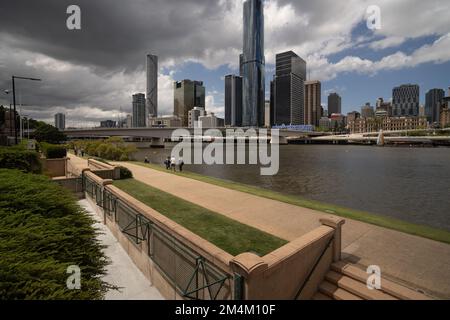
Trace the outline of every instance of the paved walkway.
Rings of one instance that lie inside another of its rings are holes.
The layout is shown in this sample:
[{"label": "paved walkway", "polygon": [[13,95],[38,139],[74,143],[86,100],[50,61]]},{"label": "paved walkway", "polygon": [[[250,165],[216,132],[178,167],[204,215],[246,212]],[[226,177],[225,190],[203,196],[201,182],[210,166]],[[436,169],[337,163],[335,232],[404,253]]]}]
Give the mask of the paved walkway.
[{"label": "paved walkway", "polygon": [[[450,245],[353,220],[347,218],[343,230],[343,258],[348,261],[366,267],[370,265],[379,265],[383,275],[413,288],[423,289],[426,293],[443,298],[450,298]],[[119,163],[130,169],[136,179],[149,185],[209,209],[287,240],[293,240],[310,231],[320,225],[319,219],[327,214],[317,211],[292,205],[191,179],[128,163]]]},{"label": "paved walkway", "polygon": [[106,256],[111,260],[111,264],[107,268],[107,273],[103,279],[105,281],[120,288],[119,290],[111,290],[106,293],[105,300],[162,300],[163,298],[159,292],[136,266],[128,255],[107,227],[104,225],[87,200],[82,200],[78,202],[97,222],[94,226],[101,230],[102,234],[98,237],[102,244],[106,245],[104,251]]}]

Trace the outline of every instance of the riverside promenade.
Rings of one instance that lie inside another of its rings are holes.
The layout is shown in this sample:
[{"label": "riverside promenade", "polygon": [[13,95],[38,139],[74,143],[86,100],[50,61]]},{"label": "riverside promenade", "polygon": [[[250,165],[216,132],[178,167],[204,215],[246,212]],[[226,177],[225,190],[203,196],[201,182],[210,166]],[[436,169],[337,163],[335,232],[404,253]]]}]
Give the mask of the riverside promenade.
[{"label": "riverside promenade", "polygon": [[[382,276],[403,284],[414,289],[419,289],[429,295],[439,298],[450,298],[450,245],[346,218],[346,223],[343,227],[342,241],[343,259],[347,261],[358,265],[364,269],[370,265],[376,265],[381,268]],[[211,210],[289,241],[293,240],[312,230],[320,225],[319,219],[330,214],[285,203],[214,185],[188,178],[130,163],[115,163],[126,167],[132,171],[135,179],[163,191]],[[87,167],[87,161],[70,154],[71,162],[78,167],[82,166]]]}]

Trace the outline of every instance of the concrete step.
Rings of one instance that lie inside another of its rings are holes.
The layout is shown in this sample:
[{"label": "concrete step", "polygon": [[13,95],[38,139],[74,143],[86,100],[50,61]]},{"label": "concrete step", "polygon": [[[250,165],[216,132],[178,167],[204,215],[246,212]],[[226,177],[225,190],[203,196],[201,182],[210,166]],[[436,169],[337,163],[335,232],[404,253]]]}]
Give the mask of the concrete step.
[{"label": "concrete step", "polygon": [[[381,284],[381,291],[396,298],[403,300],[430,300],[431,298],[423,294],[413,290],[405,286],[396,283],[386,279],[382,277]],[[341,261],[332,264],[331,269],[336,272],[342,274],[360,282],[366,283],[368,275],[365,271],[352,264]]]},{"label": "concrete step", "polygon": [[333,300],[333,299],[326,295],[320,292],[317,292],[312,298],[312,300]]},{"label": "concrete step", "polygon": [[327,281],[324,281],[320,284],[319,289],[319,293],[323,293],[322,294],[327,296],[334,300],[362,300],[361,298]]},{"label": "concrete step", "polygon": [[397,298],[378,290],[372,290],[368,289],[366,283],[354,279],[334,271],[330,271],[325,275],[326,280],[342,289],[343,289],[363,299],[368,300],[397,300]]}]

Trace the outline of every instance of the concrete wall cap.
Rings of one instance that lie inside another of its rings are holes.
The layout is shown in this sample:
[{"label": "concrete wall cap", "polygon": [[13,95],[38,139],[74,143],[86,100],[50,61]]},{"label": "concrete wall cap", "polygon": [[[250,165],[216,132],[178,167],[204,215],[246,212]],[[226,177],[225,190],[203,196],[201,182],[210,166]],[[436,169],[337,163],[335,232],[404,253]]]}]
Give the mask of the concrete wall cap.
[{"label": "concrete wall cap", "polygon": [[260,257],[255,254],[251,253],[244,253],[237,256],[232,260],[231,260],[230,264],[234,272],[235,272],[246,278],[258,274],[262,273],[268,269],[268,264]]},{"label": "concrete wall cap", "polygon": [[111,179],[104,179],[103,182],[103,186],[109,185],[113,184],[113,180]]},{"label": "concrete wall cap", "polygon": [[324,225],[331,227],[335,229],[342,226],[344,223],[345,225],[345,219],[336,216],[328,215],[330,216],[326,216],[320,219],[320,222]]}]

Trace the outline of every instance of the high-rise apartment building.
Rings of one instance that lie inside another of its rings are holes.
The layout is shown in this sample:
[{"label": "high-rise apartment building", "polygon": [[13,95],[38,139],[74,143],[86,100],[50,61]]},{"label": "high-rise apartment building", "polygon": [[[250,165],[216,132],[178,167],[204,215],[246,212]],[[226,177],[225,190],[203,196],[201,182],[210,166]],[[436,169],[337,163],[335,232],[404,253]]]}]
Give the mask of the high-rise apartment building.
[{"label": "high-rise apartment building", "polygon": [[406,85],[402,85],[393,89],[393,117],[410,116],[419,116],[419,85],[407,84]]},{"label": "high-rise apartment building", "polygon": [[147,119],[145,94],[141,93],[137,93],[132,96],[132,127],[135,128],[142,128],[147,126]]},{"label": "high-rise apartment building", "polygon": [[443,89],[439,89],[435,88],[430,90],[426,93],[425,108],[425,114],[427,118],[427,120],[431,123],[439,123],[440,121],[440,109],[442,101],[445,96],[445,93]]},{"label": "high-rise apartment building", "polygon": [[225,125],[228,126],[238,127],[242,126],[242,77],[234,75],[229,75],[225,77]]},{"label": "high-rise apartment building", "polygon": [[385,115],[390,117],[393,115],[392,104],[389,102],[385,102],[383,98],[382,99],[381,97],[377,99],[376,106],[376,113]]},{"label": "high-rise apartment building", "polygon": [[273,121],[275,125],[300,125],[305,124],[305,109],[304,82],[306,78],[306,62],[292,51],[276,54],[276,71],[274,79],[274,117]]},{"label": "high-rise apartment building", "polygon": [[365,106],[361,107],[361,117],[364,118],[371,118],[375,117],[375,108],[370,105],[370,103],[366,103]]},{"label": "high-rise apartment building", "polygon": [[270,128],[271,126],[271,107],[270,109],[271,104],[270,100],[266,100],[265,103],[265,122],[264,126],[267,128]]},{"label": "high-rise apartment building", "polygon": [[65,130],[65,114],[61,113],[56,113],[54,117],[55,126],[59,131]]},{"label": "high-rise apartment building", "polygon": [[147,84],[147,92],[146,99],[147,109],[147,113],[149,117],[157,117],[158,113],[158,56],[149,54],[146,60]]},{"label": "high-rise apartment building", "polygon": [[244,2],[243,19],[243,53],[242,62],[243,92],[243,107],[242,124],[246,127],[258,127],[264,125],[265,84],[265,68],[264,45],[264,23],[263,0],[248,0]]},{"label": "high-rise apartment building", "polygon": [[191,110],[195,107],[205,108],[205,88],[202,81],[194,81],[185,79],[187,80],[174,82],[174,115],[180,118],[183,127],[188,127],[189,124],[188,113]]},{"label": "high-rise apartment building", "polygon": [[332,114],[341,114],[341,108],[342,100],[340,95],[336,93],[330,93],[328,97],[328,114],[329,118]]},{"label": "high-rise apartment building", "polygon": [[321,82],[316,80],[314,81],[305,81],[304,86],[305,84],[305,104],[304,102],[305,110],[305,124],[308,125],[319,126],[319,121],[322,116],[321,103]]},{"label": "high-rise apartment building", "polygon": [[188,127],[191,128],[195,128],[198,121],[199,121],[199,117],[207,115],[206,114],[205,108],[195,107],[193,109],[188,112]]}]

